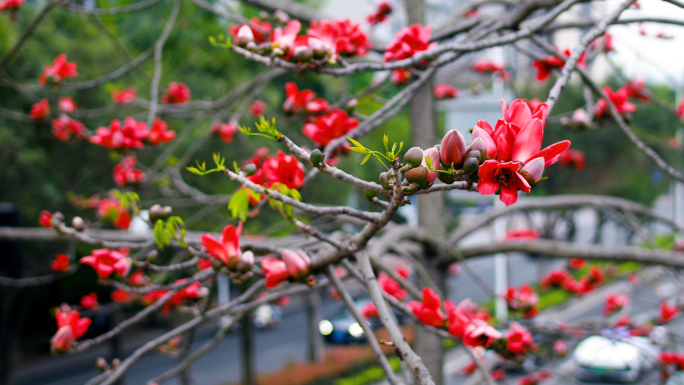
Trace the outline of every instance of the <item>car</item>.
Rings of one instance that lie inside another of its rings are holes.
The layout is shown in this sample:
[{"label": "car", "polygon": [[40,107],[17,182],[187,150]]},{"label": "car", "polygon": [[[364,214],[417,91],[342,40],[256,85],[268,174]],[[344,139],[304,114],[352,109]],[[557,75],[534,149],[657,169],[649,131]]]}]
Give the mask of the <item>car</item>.
[{"label": "car", "polygon": [[[324,319],[319,322],[319,331],[323,336],[325,341],[331,344],[360,344],[366,342],[363,329],[355,319],[346,307],[342,307],[334,316],[327,319]],[[376,329],[382,326],[381,322],[375,316],[366,320],[371,329]],[[356,308],[361,309],[367,304],[373,302],[368,298],[364,298],[355,300]]]},{"label": "car", "polygon": [[660,349],[647,338],[626,336],[622,338],[610,338],[600,335],[595,335],[587,338],[578,344],[573,354],[573,358],[577,366],[575,377],[580,380],[602,382],[624,383],[635,382],[656,365]]}]

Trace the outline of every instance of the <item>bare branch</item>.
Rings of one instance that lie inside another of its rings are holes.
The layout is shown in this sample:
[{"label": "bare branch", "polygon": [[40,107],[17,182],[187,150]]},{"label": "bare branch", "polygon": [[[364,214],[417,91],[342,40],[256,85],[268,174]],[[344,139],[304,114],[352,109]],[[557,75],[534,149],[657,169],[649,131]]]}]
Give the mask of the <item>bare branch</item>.
[{"label": "bare branch", "polygon": [[20,50],[23,45],[34,31],[42,20],[49,12],[53,10],[55,6],[59,5],[63,0],[50,0],[34,17],[22,33],[18,40],[12,48],[0,58],[0,67],[3,67],[4,64]]}]

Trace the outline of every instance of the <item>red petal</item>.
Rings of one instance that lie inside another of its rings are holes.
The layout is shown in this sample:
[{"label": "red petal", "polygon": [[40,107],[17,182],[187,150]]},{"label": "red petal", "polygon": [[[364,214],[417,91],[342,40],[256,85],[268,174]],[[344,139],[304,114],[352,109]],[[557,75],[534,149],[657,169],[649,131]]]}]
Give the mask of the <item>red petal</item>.
[{"label": "red petal", "polygon": [[202,234],[201,239],[202,244],[209,254],[225,263],[228,261],[228,256],[222,244],[210,235]]},{"label": "red petal", "polygon": [[517,197],[518,199],[517,192],[517,186],[512,185],[507,187],[502,187],[500,196],[500,200],[505,204],[508,206],[517,202]]},{"label": "red petal", "polygon": [[539,152],[541,148],[544,130],[544,125],[542,120],[534,118],[529,120],[525,125],[518,133],[514,140],[511,157],[512,161],[518,161],[522,162],[528,160],[530,156]]},{"label": "red petal", "polygon": [[527,160],[523,163],[526,163],[530,160],[539,157],[543,157],[545,160],[545,168],[557,162],[561,154],[569,148],[570,144],[570,140],[563,140],[565,141],[558,142],[547,147],[532,156]]},{"label": "red petal", "polygon": [[480,180],[477,184],[477,189],[481,194],[482,195],[490,195],[496,193],[499,189],[500,185],[491,181],[482,179],[480,179]]}]

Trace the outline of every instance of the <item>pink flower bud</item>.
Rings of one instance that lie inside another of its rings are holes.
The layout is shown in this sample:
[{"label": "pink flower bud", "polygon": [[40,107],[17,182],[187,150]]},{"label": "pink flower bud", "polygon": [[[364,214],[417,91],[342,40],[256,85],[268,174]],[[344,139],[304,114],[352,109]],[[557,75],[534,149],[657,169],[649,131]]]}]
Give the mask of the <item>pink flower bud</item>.
[{"label": "pink flower bud", "polygon": [[528,162],[523,168],[520,173],[526,180],[531,187],[535,187],[538,183],[542,176],[544,169],[544,158],[540,157]]},{"label": "pink flower bud", "polygon": [[444,137],[441,143],[440,150],[441,161],[445,164],[455,164],[460,165],[466,152],[466,146],[464,137],[458,130],[452,129]]},{"label": "pink flower bud", "polygon": [[60,353],[65,352],[70,349],[74,342],[73,332],[71,326],[66,325],[59,328],[57,332],[51,340],[52,351],[56,353]]},{"label": "pink flower bud", "polygon": [[309,275],[311,267],[311,261],[307,255],[300,250],[296,252],[289,250],[284,250],[281,255],[282,259],[285,263],[288,272],[295,280],[299,280],[304,278]]},{"label": "pink flower bud", "polygon": [[308,42],[309,47],[310,47],[313,52],[313,55],[317,58],[322,58],[326,56],[329,52],[328,49],[320,39],[312,37],[309,37]]},{"label": "pink flower bud", "polygon": [[471,145],[472,150],[479,151],[484,150],[486,149],[484,140],[481,138],[479,137],[474,139]]},{"label": "pink flower bud", "polygon": [[308,47],[304,46],[298,46],[294,48],[294,56],[296,60],[303,62],[307,61],[311,59],[313,54],[312,50]]},{"label": "pink flower bud", "polygon": [[[430,157],[432,167],[436,170],[439,169],[439,161],[440,157],[439,150],[433,147],[423,151],[423,159],[421,164],[427,168],[427,164],[424,157]],[[428,171],[428,183],[433,184],[438,175],[437,171]]]},{"label": "pink flower bud", "polygon": [[237,271],[244,272],[249,271],[252,267],[254,263],[254,255],[252,251],[246,251],[241,254],[241,255],[235,267]]},{"label": "pink flower bud", "polygon": [[248,25],[244,25],[239,28],[236,38],[236,44],[239,46],[244,46],[249,43],[254,41],[254,37],[253,32],[250,26]]}]

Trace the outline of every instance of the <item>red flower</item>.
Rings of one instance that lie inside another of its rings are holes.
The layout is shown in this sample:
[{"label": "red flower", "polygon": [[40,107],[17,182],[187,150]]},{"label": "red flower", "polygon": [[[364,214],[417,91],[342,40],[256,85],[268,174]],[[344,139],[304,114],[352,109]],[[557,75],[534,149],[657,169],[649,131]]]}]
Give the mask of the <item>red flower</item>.
[{"label": "red flower", "polygon": [[3,0],[5,1],[0,1],[0,13],[1,13],[5,10],[10,10],[14,11],[18,10],[21,6],[23,4],[24,0]]},{"label": "red flower", "polygon": [[52,271],[58,273],[65,274],[69,271],[70,263],[68,255],[60,253],[56,255],[54,260],[52,261],[50,266]]},{"label": "red flower", "polygon": [[39,221],[39,225],[42,227],[52,227],[52,223],[54,216],[49,212],[44,210],[40,212]]},{"label": "red flower", "polygon": [[511,230],[506,233],[505,238],[506,240],[519,239],[538,239],[540,235],[539,230],[534,230],[527,228],[519,230]]},{"label": "red flower", "polygon": [[447,331],[454,336],[462,339],[464,335],[467,328],[471,323],[471,319],[464,309],[458,307],[450,300],[446,300],[444,304],[447,315]]},{"label": "red flower", "polygon": [[506,332],[505,336],[507,343],[507,347],[508,351],[515,355],[516,354],[523,354],[531,350],[533,345],[532,336],[530,332],[521,326],[516,322],[511,322],[510,329]]},{"label": "red flower", "polygon": [[308,35],[319,39],[323,45],[329,52],[336,53],[342,56],[365,55],[368,51],[371,45],[368,41],[367,36],[360,28],[360,24],[351,22],[349,19],[331,21],[324,19],[320,21],[312,20],[311,25],[307,32]]},{"label": "red flower", "polygon": [[456,98],[458,95],[458,89],[449,84],[445,83],[441,83],[434,86],[433,89],[434,96],[438,99]]},{"label": "red flower", "polygon": [[272,26],[270,22],[266,21],[262,21],[257,17],[251,17],[250,23],[246,24],[234,25],[230,26],[229,31],[232,34],[237,37],[238,36],[238,32],[243,25],[247,25],[250,28],[255,42],[260,44],[266,42],[265,34],[269,34],[272,30]]},{"label": "red flower", "polygon": [[400,284],[395,280],[385,273],[384,272],[379,274],[377,280],[382,290],[400,301],[404,301],[408,296],[408,292],[402,288]]},{"label": "red flower", "polygon": [[112,98],[115,103],[121,104],[125,104],[133,102],[137,97],[136,91],[131,88],[127,88],[122,91],[114,90],[112,93]]},{"label": "red flower", "polygon": [[569,278],[571,278],[566,270],[555,269],[548,272],[540,281],[540,283],[543,288],[554,287],[561,287],[565,281]]},{"label": "red flower", "polygon": [[483,195],[490,195],[500,191],[500,200],[506,204],[507,206],[516,203],[518,189],[528,193],[532,190],[530,186],[523,176],[518,173],[520,167],[519,163],[513,162],[500,163],[494,160],[487,160],[481,166],[478,172],[479,180],[477,184],[477,190]]},{"label": "red flower", "polygon": [[223,123],[219,121],[214,121],[211,126],[210,129],[211,134],[220,137],[223,142],[227,143],[231,143],[234,135],[238,130],[237,126],[233,124],[229,123]]},{"label": "red flower", "polygon": [[396,274],[405,279],[409,279],[411,275],[411,273],[410,269],[404,266],[400,266],[395,269]]},{"label": "red flower", "polygon": [[569,148],[559,156],[559,164],[563,167],[572,165],[578,170],[583,170],[586,166],[585,156],[584,152],[576,150],[570,149]]},{"label": "red flower", "polygon": [[[198,282],[194,282],[172,296],[162,307],[162,314],[166,316],[171,312],[172,308],[179,306],[185,301],[190,300],[194,300],[205,296],[209,291]],[[156,290],[144,295],[141,300],[146,307],[159,300],[170,292],[167,290]],[[185,279],[175,280],[175,284],[181,284],[187,280]]]},{"label": "red flower", "polygon": [[143,270],[138,270],[135,272],[130,276],[128,281],[129,285],[134,286],[144,286],[148,281],[147,277],[145,277],[144,272]]},{"label": "red flower", "polygon": [[83,309],[88,309],[96,307],[99,305],[97,298],[97,294],[94,292],[92,292],[87,295],[83,296],[81,299],[80,304]]},{"label": "red flower", "polygon": [[244,256],[240,248],[240,239],[242,228],[242,222],[239,222],[238,226],[229,225],[225,227],[217,241],[212,235],[206,234],[201,235],[201,240],[202,244],[210,255],[227,265],[230,270],[238,270],[245,271],[250,269],[253,262],[253,252],[246,252]]},{"label": "red flower", "polygon": [[197,263],[197,268],[198,270],[202,270],[213,267],[212,266],[212,261],[209,259],[200,259]]},{"label": "red flower", "polygon": [[496,340],[502,337],[502,334],[486,322],[476,318],[466,329],[463,338],[464,345],[471,347],[483,346],[488,347]]},{"label": "red flower", "polygon": [[[633,103],[629,102],[629,91],[626,87],[621,88],[614,92],[610,86],[606,86],[603,90],[605,96],[613,103],[620,114],[635,112],[637,107]],[[594,110],[594,116],[598,119],[604,118],[610,115],[609,108],[606,100],[602,98],[598,100]]]},{"label": "red flower", "polygon": [[684,120],[684,98],[677,107],[675,111],[675,113],[680,119]]},{"label": "red flower", "polygon": [[118,289],[110,294],[110,298],[115,302],[122,303],[128,303],[130,300],[131,295],[126,291],[122,289]]},{"label": "red flower", "polygon": [[72,97],[63,97],[59,99],[58,104],[60,110],[67,113],[71,113],[75,111],[77,109],[77,105],[73,99]]},{"label": "red flower", "polygon": [[660,303],[660,316],[658,320],[658,324],[665,324],[671,321],[677,316],[679,311],[677,305],[670,305],[667,301]]},{"label": "red flower", "polygon": [[42,85],[49,81],[50,83],[59,84],[63,80],[69,77],[75,77],[78,75],[77,70],[77,64],[72,62],[67,62],[67,56],[64,54],[60,54],[55,59],[51,65],[45,66],[43,73],[40,76],[38,82]]},{"label": "red flower", "polygon": [[494,63],[492,60],[485,58],[481,58],[471,65],[471,67],[474,71],[482,73],[490,73],[504,71],[505,67],[501,64]]},{"label": "red flower", "polygon": [[370,25],[374,25],[386,20],[388,15],[392,13],[392,7],[390,3],[386,1],[383,1],[378,4],[376,12],[369,14],[366,19]]},{"label": "red flower", "polygon": [[286,266],[289,275],[295,280],[301,280],[307,277],[311,273],[312,264],[310,259],[307,254],[300,250],[294,251],[285,249],[282,253],[281,257]]},{"label": "red flower", "polygon": [[170,82],[168,88],[166,92],[161,98],[161,102],[165,104],[179,104],[188,102],[191,98],[191,93],[189,88],[185,84],[178,82]]},{"label": "red flower", "polygon": [[384,56],[386,62],[395,61],[409,58],[418,53],[430,50],[436,47],[438,43],[430,43],[431,29],[430,25],[424,27],[419,24],[414,24],[409,27],[405,27],[399,32],[395,33],[395,38],[387,47]]},{"label": "red flower", "polygon": [[573,258],[569,260],[569,266],[572,268],[577,270],[580,269],[586,265],[586,260],[581,258]]},{"label": "red flower", "polygon": [[646,84],[644,80],[640,79],[636,79],[626,83],[624,87],[627,91],[630,97],[638,98],[644,102],[649,103],[650,99],[649,95],[645,92],[646,88]]},{"label": "red flower", "polygon": [[315,142],[317,146],[321,147],[326,145],[331,141],[344,135],[358,126],[358,120],[355,118],[349,118],[347,112],[337,109],[323,116],[316,117],[314,123],[307,123],[302,130],[304,134]]},{"label": "red flower", "polygon": [[286,99],[282,107],[284,112],[288,114],[305,113],[316,113],[328,111],[329,106],[326,100],[321,98],[315,99],[316,94],[309,89],[299,90],[295,82],[289,82],[285,85],[286,93]]},{"label": "red flower", "polygon": [[589,270],[588,275],[588,279],[589,283],[593,286],[597,286],[603,283],[605,279],[605,276],[602,270],[596,265],[592,265]]},{"label": "red flower", "polygon": [[104,249],[92,250],[92,255],[81,258],[80,262],[91,266],[97,273],[101,279],[105,279],[115,272],[121,277],[125,277],[131,269],[131,259],[119,251]]},{"label": "red flower", "polygon": [[555,354],[561,357],[565,357],[567,355],[568,351],[568,344],[563,340],[556,340],[553,346],[553,350]]},{"label": "red flower", "polygon": [[[544,57],[540,60],[534,60],[533,65],[537,70],[537,76],[536,74],[537,81],[542,82],[547,79],[550,75],[551,71],[555,68],[560,69],[564,67],[565,63],[565,59],[570,57],[572,53],[569,49],[564,49],[563,54],[564,58],[563,59],[558,56],[548,56]],[[577,64],[580,68],[584,68],[586,65],[585,61],[586,55],[585,51],[578,60]]]},{"label": "red flower", "polygon": [[110,124],[110,128],[102,127],[97,128],[95,135],[90,137],[89,141],[94,144],[99,145],[111,149],[126,149],[137,148],[142,149],[144,146],[141,140],[148,136],[147,126],[145,122],[137,122],[131,117],[126,117],[123,128],[118,120],[113,120]]},{"label": "red flower", "polygon": [[71,348],[75,340],[83,336],[92,322],[89,318],[80,318],[78,311],[70,311],[64,315],[58,307],[56,310],[56,319],[58,330],[54,337],[51,340],[53,351],[59,352],[63,352]]},{"label": "red flower", "polygon": [[61,113],[58,119],[53,120],[52,125],[52,133],[56,136],[58,140],[63,141],[69,140],[70,136],[73,135],[80,139],[85,138],[85,126],[80,122],[71,118],[67,114]]},{"label": "red flower", "polygon": [[42,99],[37,103],[33,104],[30,114],[33,119],[37,120],[42,119],[48,116],[50,111],[49,104],[46,99]]},{"label": "red flower", "polygon": [[408,307],[420,321],[427,325],[437,327],[443,327],[445,320],[445,316],[441,309],[441,298],[431,288],[424,288],[422,292],[422,302],[412,301],[408,303]]},{"label": "red flower", "polygon": [[290,277],[286,264],[282,261],[278,259],[265,257],[261,259],[261,263],[263,268],[263,271],[266,278],[266,282],[265,286],[268,288],[272,288],[277,286],[282,282],[288,280]]},{"label": "red flower", "polygon": [[292,20],[287,23],[284,29],[279,28],[275,28],[271,36],[272,48],[277,48],[285,54],[285,56],[289,56],[292,52],[294,48],[294,44],[295,40],[301,29],[301,23],[297,20]]},{"label": "red flower", "polygon": [[264,114],[266,107],[266,103],[260,100],[256,100],[250,105],[249,109],[250,113],[254,115],[255,116],[260,116]]},{"label": "red flower", "polygon": [[261,167],[263,162],[269,154],[270,150],[266,147],[260,147],[255,150],[254,153],[251,158],[244,163],[244,167],[245,166],[249,164],[254,164],[257,168]]},{"label": "red flower", "polygon": [[504,298],[506,300],[508,307],[511,311],[521,311],[532,316],[536,314],[536,308],[539,298],[536,292],[527,284],[524,284],[518,289],[514,287],[509,287]]},{"label": "red flower", "polygon": [[404,69],[394,69],[391,74],[390,77],[391,82],[395,84],[402,84],[406,82],[410,79],[411,75],[411,74],[410,70]]},{"label": "red flower", "polygon": [[134,168],[137,162],[137,158],[134,156],[129,156],[122,159],[121,162],[114,167],[113,178],[116,184],[123,187],[139,183],[145,179],[145,173],[141,170]]},{"label": "red flower", "polygon": [[613,38],[607,31],[603,36],[598,38],[592,42],[590,46],[594,49],[602,51],[606,53],[614,51]]},{"label": "red flower", "polygon": [[628,304],[630,299],[627,295],[615,293],[610,293],[606,298],[604,307],[603,312],[604,315],[609,315],[615,312],[619,311],[623,308]]},{"label": "red flower", "polygon": [[471,362],[462,369],[463,374],[465,375],[469,375],[475,372],[478,368],[478,367],[476,363],[471,361]]},{"label": "red flower", "polygon": [[156,145],[158,144],[171,142],[175,138],[176,132],[174,131],[167,131],[167,123],[163,121],[157,117],[154,122],[148,134],[147,138],[151,144]]},{"label": "red flower", "polygon": [[368,303],[364,304],[360,310],[361,316],[367,319],[372,318],[374,317],[378,319],[379,315],[375,304],[371,302],[366,302]]},{"label": "red flower", "polygon": [[268,157],[263,162],[262,168],[264,176],[268,184],[269,188],[276,183],[281,183],[291,189],[298,189],[302,187],[304,183],[304,168],[297,160],[295,156],[291,155],[286,155],[281,151],[279,150],[276,157]]}]

